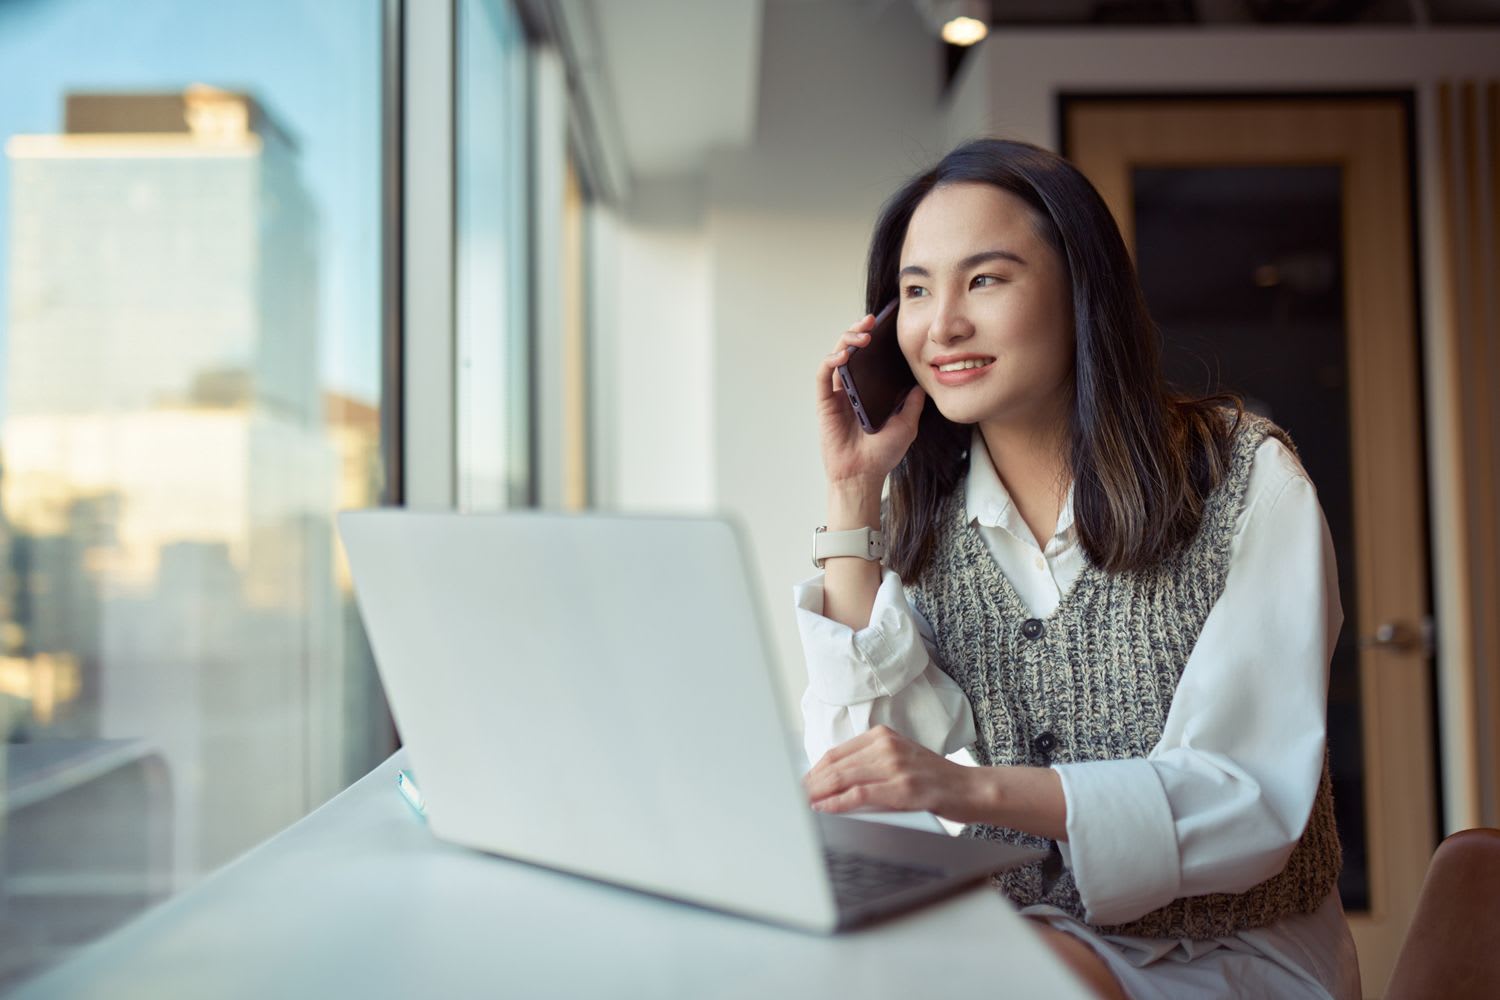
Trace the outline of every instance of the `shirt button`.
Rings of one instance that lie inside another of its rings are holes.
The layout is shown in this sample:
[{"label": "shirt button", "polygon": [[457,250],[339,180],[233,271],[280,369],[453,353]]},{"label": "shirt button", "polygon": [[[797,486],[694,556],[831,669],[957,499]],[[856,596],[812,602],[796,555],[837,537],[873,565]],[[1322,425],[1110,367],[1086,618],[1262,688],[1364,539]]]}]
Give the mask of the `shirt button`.
[{"label": "shirt button", "polygon": [[1037,557],[1034,562],[1035,566],[1037,570],[1044,570],[1046,566],[1045,560],[1041,557]]},{"label": "shirt button", "polygon": [[1057,741],[1054,735],[1049,732],[1044,732],[1035,738],[1033,742],[1033,747],[1036,753],[1045,758],[1049,758],[1052,752],[1057,747]]},{"label": "shirt button", "polygon": [[1028,639],[1034,640],[1040,637],[1043,632],[1043,623],[1038,619],[1033,618],[1025,621],[1021,628],[1022,635]]}]

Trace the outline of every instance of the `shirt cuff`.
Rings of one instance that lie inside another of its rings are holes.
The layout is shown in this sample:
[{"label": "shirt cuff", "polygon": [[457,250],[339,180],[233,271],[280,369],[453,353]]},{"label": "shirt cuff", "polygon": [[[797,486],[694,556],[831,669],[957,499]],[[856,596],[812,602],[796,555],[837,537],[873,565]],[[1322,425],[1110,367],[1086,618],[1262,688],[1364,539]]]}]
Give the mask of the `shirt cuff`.
[{"label": "shirt cuff", "polygon": [[1108,925],[1128,922],[1171,902],[1178,896],[1181,877],[1174,823],[1170,805],[1154,767],[1145,759],[1118,759],[1053,766],[1061,778],[1067,813],[1068,852],[1066,857],[1090,923]]},{"label": "shirt cuff", "polygon": [[796,586],[795,591],[797,621],[807,665],[810,693],[824,704],[846,706],[867,702],[899,692],[924,672],[930,659],[907,603],[899,575],[886,569],[873,604],[869,625],[857,631],[823,616],[823,587],[821,574]]}]

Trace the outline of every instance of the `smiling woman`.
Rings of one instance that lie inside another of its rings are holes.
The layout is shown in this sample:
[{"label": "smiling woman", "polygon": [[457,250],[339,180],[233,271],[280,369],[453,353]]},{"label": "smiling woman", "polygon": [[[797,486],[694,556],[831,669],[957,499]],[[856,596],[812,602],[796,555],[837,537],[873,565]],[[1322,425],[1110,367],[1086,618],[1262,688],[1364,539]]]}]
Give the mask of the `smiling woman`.
[{"label": "smiling woman", "polygon": [[[1120,234],[1099,195],[1067,161],[1027,144],[986,139],[963,146],[905,185],[884,207],[872,237],[866,295],[870,308],[899,296],[898,341],[917,382],[905,407],[874,435],[860,432],[832,374],[849,349],[868,343],[872,316],[851,327],[819,369],[819,409],[832,531],[881,530],[889,542],[885,564],[841,553],[795,595],[811,684],[804,699],[809,799],[819,811],[924,809],[966,825],[964,834],[1047,849],[1047,860],[996,877],[996,886],[1045,929],[1051,947],[1103,996],[1358,997],[1358,965],[1335,886],[1340,860],[1324,746],[1327,668],[1342,620],[1331,543],[1317,497],[1285,433],[1228,397],[1186,398],[1162,378],[1157,335]],[[966,747],[982,767],[964,767],[943,757]]]},{"label": "smiling woman", "polygon": [[[989,441],[1017,434],[1044,440],[1066,425],[1065,410],[1070,400],[1074,349],[1066,267],[1038,227],[1035,214],[1020,197],[986,183],[957,183],[936,188],[913,211],[900,255],[907,263],[901,270],[899,333],[905,355],[936,408],[956,424],[982,425]],[[1057,517],[1066,483],[1057,480],[1041,509],[1027,518],[1035,536],[1042,537],[1040,522]],[[965,254],[960,260],[942,259],[952,253]],[[1014,250],[967,249],[1004,246]]]},{"label": "smiling woman", "polygon": [[[978,350],[968,334],[976,321],[993,330],[994,346],[1003,357],[988,392],[995,398],[985,435],[1021,435],[1045,445],[1045,454],[1072,456],[1054,491],[1076,482],[1075,509],[1084,546],[1095,561],[1113,570],[1142,568],[1161,551],[1184,543],[1196,528],[1202,499],[1223,476],[1229,431],[1214,412],[1230,398],[1184,399],[1171,395],[1161,376],[1159,338],[1148,314],[1126,249],[1106,206],[1081,174],[1050,153],[1017,142],[964,146],[891,198],[877,223],[870,254],[866,301],[883,302],[900,292],[902,345],[924,389],[941,383],[930,370],[932,360]],[[892,566],[905,577],[925,562],[924,532],[914,530],[956,481],[981,402],[977,392],[947,395],[952,414],[937,400],[923,413],[922,432],[891,478]],[[935,306],[928,259],[946,247],[954,254],[938,276],[952,293],[962,281],[964,296],[946,295]]]}]

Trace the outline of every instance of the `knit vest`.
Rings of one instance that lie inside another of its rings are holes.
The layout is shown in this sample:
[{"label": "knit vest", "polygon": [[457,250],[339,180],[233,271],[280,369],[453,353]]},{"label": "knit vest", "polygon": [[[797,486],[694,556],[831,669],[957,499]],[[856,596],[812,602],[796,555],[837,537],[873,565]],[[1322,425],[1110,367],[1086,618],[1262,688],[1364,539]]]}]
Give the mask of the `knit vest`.
[{"label": "knit vest", "polygon": [[[1269,434],[1294,447],[1285,433],[1266,420],[1247,414],[1233,437],[1227,476],[1206,499],[1201,527],[1189,545],[1147,570],[1110,574],[1088,563],[1052,616],[1034,619],[967,517],[962,481],[941,506],[934,550],[925,571],[906,590],[909,599],[935,629],[939,665],[965,692],[974,712],[978,737],[971,751],[981,765],[1049,765],[1087,761],[1146,757],[1160,739],[1176,687],[1209,613],[1223,591],[1230,562],[1231,541],[1244,504],[1254,452]],[[1324,767],[1307,826],[1282,871],[1244,892],[1182,897],[1127,924],[1095,927],[1106,933],[1158,938],[1211,939],[1317,909],[1335,884],[1341,863],[1326,753]],[[1085,921],[1084,909],[1072,875],[1050,859],[994,876],[997,886],[1018,905],[1052,904]],[[964,835],[1052,849],[1046,838],[978,823],[965,828]]]}]

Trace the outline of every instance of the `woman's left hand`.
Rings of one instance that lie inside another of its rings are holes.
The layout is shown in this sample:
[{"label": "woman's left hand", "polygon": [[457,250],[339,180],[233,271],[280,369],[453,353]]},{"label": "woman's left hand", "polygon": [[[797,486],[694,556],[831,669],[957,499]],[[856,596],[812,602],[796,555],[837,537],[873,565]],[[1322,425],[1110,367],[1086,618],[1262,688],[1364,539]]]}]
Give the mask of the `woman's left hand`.
[{"label": "woman's left hand", "polygon": [[951,762],[884,725],[878,725],[828,751],[804,777],[804,787],[815,810],[832,813],[856,810],[927,811],[957,822],[978,822],[983,812],[990,769],[969,767]]}]

